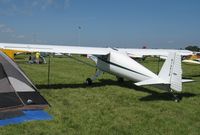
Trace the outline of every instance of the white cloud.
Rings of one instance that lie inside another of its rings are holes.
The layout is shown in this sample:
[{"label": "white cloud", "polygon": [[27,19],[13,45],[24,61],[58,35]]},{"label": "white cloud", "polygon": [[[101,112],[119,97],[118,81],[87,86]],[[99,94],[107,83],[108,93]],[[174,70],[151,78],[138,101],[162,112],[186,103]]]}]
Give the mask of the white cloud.
[{"label": "white cloud", "polygon": [[33,6],[38,8],[41,9],[45,10],[46,9],[51,7],[54,8],[64,8],[69,7],[69,4],[70,0],[34,0],[31,2],[31,6],[32,4]]},{"label": "white cloud", "polygon": [[4,24],[0,24],[0,29],[4,27],[6,26]]},{"label": "white cloud", "polygon": [[18,35],[15,37],[22,39],[20,38],[25,38],[25,36],[23,35]]},{"label": "white cloud", "polygon": [[3,33],[11,33],[15,32],[14,29],[9,27],[4,24],[0,24],[0,32]]},{"label": "white cloud", "polygon": [[64,3],[64,8],[66,8],[70,6],[70,0],[65,0]]},{"label": "white cloud", "polygon": [[48,43],[48,42],[42,39],[39,38],[41,37],[36,35],[40,35],[36,33],[30,34],[25,34],[19,33],[11,27],[6,24],[0,23],[0,41],[3,42],[8,42],[23,43],[38,43],[43,44]]},{"label": "white cloud", "polygon": [[33,10],[39,10],[44,11],[50,8],[55,9],[61,9],[63,10],[70,6],[70,0],[20,0],[20,3],[19,1],[11,0],[0,0],[0,15],[5,16],[20,15],[18,14],[26,15],[30,15],[30,12],[33,12]]},{"label": "white cloud", "polygon": [[35,0],[35,2],[38,1],[36,2],[41,4],[37,4],[37,7],[43,10],[45,10],[51,7],[52,8],[57,8],[61,9],[59,8],[64,9],[68,7],[69,7],[70,0]]},{"label": "white cloud", "polygon": [[176,41],[170,40],[166,42],[169,44],[171,44],[175,42]]}]

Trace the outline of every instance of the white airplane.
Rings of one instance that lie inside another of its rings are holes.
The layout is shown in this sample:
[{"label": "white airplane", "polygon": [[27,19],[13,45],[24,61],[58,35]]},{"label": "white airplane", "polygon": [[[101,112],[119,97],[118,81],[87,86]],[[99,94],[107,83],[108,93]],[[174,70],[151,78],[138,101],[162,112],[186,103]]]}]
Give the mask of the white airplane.
[{"label": "white airplane", "polygon": [[[37,52],[61,53],[64,54],[78,54],[91,55],[91,59],[95,61],[97,70],[94,76],[86,80],[87,84],[91,85],[93,81],[97,79],[103,72],[106,72],[114,75],[120,78],[124,78],[133,81],[135,85],[140,86],[148,85],[152,85],[160,88],[161,87],[166,90],[173,94],[176,102],[177,102],[181,99],[172,93],[177,92],[182,92],[182,82],[189,82],[193,80],[188,80],[182,79],[181,56],[191,55],[192,53],[191,51],[183,50],[178,50],[156,49],[135,49],[113,48],[107,48],[89,47],[67,46],[47,45],[25,44],[0,43],[0,48],[5,49],[22,51]],[[134,55],[144,55],[142,56],[151,55],[163,56],[167,57],[158,75],[154,73],[148,69],[131,58],[129,58]]]}]

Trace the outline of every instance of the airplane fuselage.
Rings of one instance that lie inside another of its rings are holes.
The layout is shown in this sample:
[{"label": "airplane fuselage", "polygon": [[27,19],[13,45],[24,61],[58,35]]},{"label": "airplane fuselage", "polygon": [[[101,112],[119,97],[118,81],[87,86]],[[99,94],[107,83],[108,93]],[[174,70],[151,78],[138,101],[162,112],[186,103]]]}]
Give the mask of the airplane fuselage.
[{"label": "airplane fuselage", "polygon": [[136,82],[143,81],[152,78],[157,78],[157,75],[155,74],[151,71],[146,68],[142,65],[137,62],[128,56],[127,54],[123,53],[114,50],[112,51],[111,51],[109,55],[101,57],[98,57],[97,62],[97,68],[105,72],[107,72],[116,76],[128,79],[129,80]]}]

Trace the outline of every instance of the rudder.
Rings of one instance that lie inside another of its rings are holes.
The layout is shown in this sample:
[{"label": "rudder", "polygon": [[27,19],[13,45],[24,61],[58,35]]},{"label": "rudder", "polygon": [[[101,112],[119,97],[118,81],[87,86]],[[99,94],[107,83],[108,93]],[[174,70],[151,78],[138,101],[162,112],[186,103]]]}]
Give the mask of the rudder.
[{"label": "rudder", "polygon": [[159,77],[167,82],[169,82],[170,86],[170,88],[176,91],[182,91],[182,72],[181,59],[181,55],[179,53],[175,52],[170,52],[165,62],[160,71],[159,75],[158,75]]}]

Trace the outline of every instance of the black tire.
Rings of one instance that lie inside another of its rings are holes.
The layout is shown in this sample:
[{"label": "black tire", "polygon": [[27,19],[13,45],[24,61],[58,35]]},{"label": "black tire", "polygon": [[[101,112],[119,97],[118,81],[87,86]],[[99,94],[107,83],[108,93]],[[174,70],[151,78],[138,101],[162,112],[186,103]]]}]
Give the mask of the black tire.
[{"label": "black tire", "polygon": [[121,83],[124,82],[124,78],[120,77],[117,77],[117,81]]},{"label": "black tire", "polygon": [[178,98],[177,98],[173,101],[178,102],[181,100]]},{"label": "black tire", "polygon": [[88,86],[92,85],[92,80],[89,78],[86,79],[86,83]]},{"label": "black tire", "polygon": [[174,95],[174,102],[180,102],[181,99],[180,98],[178,95]]}]

